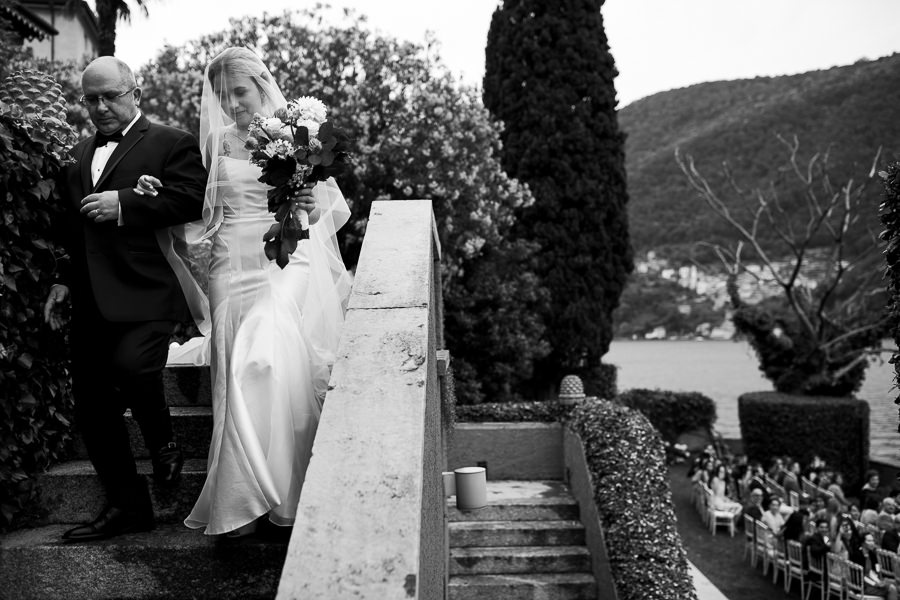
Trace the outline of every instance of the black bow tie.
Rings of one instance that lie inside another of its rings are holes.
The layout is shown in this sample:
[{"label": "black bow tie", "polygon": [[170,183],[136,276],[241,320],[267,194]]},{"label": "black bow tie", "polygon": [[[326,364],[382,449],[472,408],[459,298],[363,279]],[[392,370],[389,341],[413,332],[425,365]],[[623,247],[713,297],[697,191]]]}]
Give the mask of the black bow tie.
[{"label": "black bow tie", "polygon": [[117,131],[111,134],[107,135],[103,133],[98,131],[96,134],[96,147],[101,147],[106,145],[107,143],[112,142],[119,143],[123,138],[123,134],[121,131]]}]

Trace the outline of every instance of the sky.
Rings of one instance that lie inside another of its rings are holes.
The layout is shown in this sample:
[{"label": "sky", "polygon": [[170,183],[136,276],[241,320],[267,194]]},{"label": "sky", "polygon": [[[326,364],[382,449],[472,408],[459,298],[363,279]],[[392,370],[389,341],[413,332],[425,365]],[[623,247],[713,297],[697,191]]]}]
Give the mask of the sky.
[{"label": "sky", "polygon": [[[636,0],[605,0],[602,11],[611,51],[620,74],[615,81],[620,108],[644,96],[701,82],[792,74],[850,64],[862,59],[874,59],[900,52],[900,0]],[[480,87],[484,71],[484,51],[490,20],[498,0],[330,0],[332,8],[351,8],[367,17],[372,29],[395,38],[424,43],[427,30],[434,33],[441,45],[440,58],[461,81]],[[316,0],[146,0],[149,18],[134,9],[131,23],[120,23],[117,33],[117,55],[136,69],[156,55],[166,42],[175,45],[227,28],[229,18],[268,13],[280,14],[285,10],[316,6]]]}]

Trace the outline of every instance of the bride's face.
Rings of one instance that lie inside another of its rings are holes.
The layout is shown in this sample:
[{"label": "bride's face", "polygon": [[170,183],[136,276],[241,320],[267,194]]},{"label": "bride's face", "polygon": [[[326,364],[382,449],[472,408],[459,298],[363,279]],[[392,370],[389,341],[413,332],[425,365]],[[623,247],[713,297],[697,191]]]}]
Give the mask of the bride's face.
[{"label": "bride's face", "polygon": [[248,127],[255,113],[261,113],[263,108],[262,98],[258,87],[251,77],[244,75],[238,75],[227,78],[217,91],[223,111],[234,120],[237,127],[243,129]]}]

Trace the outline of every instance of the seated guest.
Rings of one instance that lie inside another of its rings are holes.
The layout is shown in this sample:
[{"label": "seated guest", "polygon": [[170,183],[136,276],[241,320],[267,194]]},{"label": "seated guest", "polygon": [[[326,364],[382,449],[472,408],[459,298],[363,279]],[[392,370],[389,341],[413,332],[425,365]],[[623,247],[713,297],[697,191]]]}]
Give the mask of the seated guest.
[{"label": "seated guest", "polygon": [[725,465],[720,463],[714,470],[709,485],[712,492],[712,504],[715,509],[735,513],[740,512],[742,508],[741,504],[729,498],[728,489],[729,482]]},{"label": "seated guest", "polygon": [[900,524],[900,515],[895,515],[894,519],[883,519],[879,517],[878,527],[884,530],[881,539],[881,547],[885,550],[896,553],[900,547],[900,533],[896,530]]},{"label": "seated guest", "polygon": [[851,519],[855,522],[859,522],[861,517],[861,512],[859,507],[856,503],[851,503],[848,508],[848,513]]},{"label": "seated guest", "polygon": [[749,515],[755,520],[761,520],[763,513],[764,491],[759,488],[755,488],[750,491],[748,503],[743,507],[743,514]]},{"label": "seated guest", "polygon": [[803,543],[807,536],[807,529],[809,521],[809,513],[808,506],[804,501],[799,508],[791,513],[785,521],[782,536],[785,552],[787,552],[787,542],[791,540],[798,541]]},{"label": "seated guest", "polygon": [[[808,555],[822,560],[823,572],[825,568],[825,557],[830,550],[831,543],[830,524],[825,519],[820,519],[816,521],[816,527],[815,532],[806,539],[804,543],[804,550],[803,555],[804,567],[808,567]],[[819,575],[807,572],[807,580],[817,580]]]},{"label": "seated guest", "polygon": [[783,458],[779,457],[775,457],[767,473],[770,478],[778,482],[780,477],[783,475],[784,466],[784,462]]},{"label": "seated guest", "polygon": [[810,499],[811,506],[810,507],[811,518],[815,521],[823,518],[827,519],[831,516],[828,511],[826,497],[822,495],[817,495]]},{"label": "seated guest", "polygon": [[895,499],[893,497],[887,496],[882,500],[881,505],[881,509],[879,515],[885,514],[892,517],[897,511],[897,507]]},{"label": "seated guest", "polygon": [[852,548],[858,548],[861,544],[861,538],[858,530],[854,522],[847,513],[840,516],[838,531],[832,542],[831,551],[844,559],[848,559]]},{"label": "seated guest", "polygon": [[767,526],[771,533],[769,538],[766,542],[770,554],[774,554],[775,548],[782,536],[784,529],[785,521],[784,517],[781,513],[781,500],[773,495],[770,499],[766,510],[761,517],[760,521]]},{"label": "seated guest", "polygon": [[861,513],[859,520],[861,522],[865,525],[870,525],[874,526],[877,520],[879,512],[878,510],[880,503],[874,496],[870,495],[866,497],[864,507]]},{"label": "seated guest", "polygon": [[796,492],[798,496],[802,494],[800,483],[800,476],[801,470],[800,463],[796,461],[788,462],[788,469],[784,472],[781,484],[783,487],[787,498],[790,498],[790,491]]},{"label": "seated guest", "polygon": [[830,478],[829,484],[825,488],[834,495],[835,499],[844,507],[848,507],[851,503],[845,496],[843,489],[844,482],[843,475],[839,472],[835,472]]},{"label": "seated guest", "polygon": [[863,536],[863,540],[861,544],[850,551],[850,560],[863,567],[865,582],[865,596],[876,596],[893,600],[897,600],[897,590],[894,584],[882,579],[879,562],[877,557],[874,533],[866,532]]}]

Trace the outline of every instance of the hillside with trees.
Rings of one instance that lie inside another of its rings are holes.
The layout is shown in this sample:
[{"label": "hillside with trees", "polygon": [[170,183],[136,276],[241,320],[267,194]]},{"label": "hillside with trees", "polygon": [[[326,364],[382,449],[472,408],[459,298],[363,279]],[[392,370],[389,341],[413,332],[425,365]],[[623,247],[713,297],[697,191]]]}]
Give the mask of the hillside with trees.
[{"label": "hillside with trees", "polygon": [[[626,165],[628,176],[630,233],[637,257],[652,249],[671,258],[681,259],[696,252],[695,242],[726,242],[734,238],[733,232],[708,209],[689,186],[675,159],[675,151],[692,156],[697,166],[718,188],[723,185],[722,164],[727,163],[740,187],[765,187],[784,178],[784,147],[776,136],[797,137],[800,143],[800,159],[808,161],[816,152],[829,152],[832,182],[845,182],[851,177],[857,182],[866,177],[880,148],[879,168],[900,156],[900,107],[895,100],[900,96],[900,53],[889,57],[797,75],[704,83],[656,94],[632,103],[618,113],[621,126],[626,135]],[[880,200],[880,186],[873,182],[867,191],[867,202],[871,207],[871,220],[859,225],[878,231],[877,211]],[[805,210],[800,194],[782,197],[789,209]]]}]

